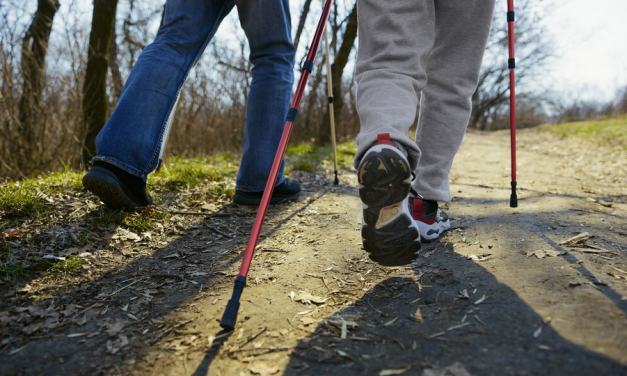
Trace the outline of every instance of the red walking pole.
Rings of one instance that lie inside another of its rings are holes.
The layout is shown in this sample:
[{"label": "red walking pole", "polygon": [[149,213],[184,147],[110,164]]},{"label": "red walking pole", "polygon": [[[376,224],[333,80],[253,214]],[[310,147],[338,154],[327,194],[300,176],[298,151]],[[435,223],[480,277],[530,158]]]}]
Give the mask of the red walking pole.
[{"label": "red walking pole", "polygon": [[516,130],[515,107],[515,72],[514,25],[515,16],[514,7],[514,0],[508,0],[508,10],[507,15],[509,55],[508,63],[510,82],[510,120],[511,142],[511,165],[512,177],[511,186],[510,207],[514,208],[518,206],[516,190]]},{"label": "red walking pole", "polygon": [[306,86],[307,80],[313,69],[315,58],[321,38],[324,29],[329,15],[333,0],[327,0],[323,9],[322,15],[317,27],[311,46],[304,63],[302,73],[288,113],[284,129],[273,163],[253,226],[243,258],[239,273],[235,280],[235,284],[232,296],[227,305],[219,325],[226,330],[233,330],[237,320],[237,316],[240,304],[239,301],[246,283],[246,279],[267,210],[278,173],[290,135],[293,123],[295,121],[300,103]]}]

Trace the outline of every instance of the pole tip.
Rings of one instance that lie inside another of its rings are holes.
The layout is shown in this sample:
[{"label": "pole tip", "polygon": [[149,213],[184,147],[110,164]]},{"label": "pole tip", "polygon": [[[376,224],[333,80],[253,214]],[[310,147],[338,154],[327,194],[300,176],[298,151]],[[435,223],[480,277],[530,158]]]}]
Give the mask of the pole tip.
[{"label": "pole tip", "polygon": [[516,191],[516,181],[512,181],[511,183],[511,187],[512,191],[510,197],[510,207],[514,208],[518,207],[518,203]]},{"label": "pole tip", "polygon": [[219,325],[224,329],[228,331],[232,331],[235,327],[237,320],[238,312],[240,305],[239,301],[244,288],[246,283],[246,277],[238,275],[235,280],[235,283],[232,296],[228,302]]},{"label": "pole tip", "polygon": [[339,185],[338,173],[336,170],[335,173],[334,185],[337,186]]},{"label": "pole tip", "polygon": [[240,305],[239,301],[232,299],[228,301],[227,305],[220,322],[220,327],[228,331],[234,330],[237,320],[238,312]]}]

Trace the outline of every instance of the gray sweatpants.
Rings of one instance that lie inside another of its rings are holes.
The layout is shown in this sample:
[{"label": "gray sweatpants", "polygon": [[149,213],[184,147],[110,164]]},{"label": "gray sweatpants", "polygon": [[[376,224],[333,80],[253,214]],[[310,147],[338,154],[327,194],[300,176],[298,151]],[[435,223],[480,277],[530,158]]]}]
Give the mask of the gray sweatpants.
[{"label": "gray sweatpants", "polygon": [[[417,176],[412,187],[427,200],[450,201],[449,174],[454,157],[465,134],[471,111],[471,97],[477,86],[480,67],[491,23],[495,0],[358,0],[359,42],[356,70],[357,94],[356,104],[361,124],[360,132],[357,138],[358,147],[355,168],[365,152],[376,140],[377,133],[389,133],[391,138],[405,147],[410,164]],[[420,92],[420,114],[415,142],[408,137],[409,128],[415,120]]]}]

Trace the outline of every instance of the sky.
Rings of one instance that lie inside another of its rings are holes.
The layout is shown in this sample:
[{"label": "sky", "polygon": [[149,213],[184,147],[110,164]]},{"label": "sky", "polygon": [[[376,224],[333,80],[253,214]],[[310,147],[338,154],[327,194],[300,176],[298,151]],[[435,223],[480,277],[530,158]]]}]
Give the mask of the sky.
[{"label": "sky", "polygon": [[559,57],[548,74],[555,80],[558,90],[562,91],[571,98],[610,100],[614,98],[617,89],[627,86],[627,22],[625,18],[627,11],[627,0],[556,0],[556,6],[545,19],[555,39],[555,49]]}]

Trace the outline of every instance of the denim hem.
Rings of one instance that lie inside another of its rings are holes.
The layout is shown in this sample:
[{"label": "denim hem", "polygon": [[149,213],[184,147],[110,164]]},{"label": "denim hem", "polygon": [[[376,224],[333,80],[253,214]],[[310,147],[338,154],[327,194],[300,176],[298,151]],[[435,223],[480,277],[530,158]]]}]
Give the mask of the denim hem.
[{"label": "denim hem", "polygon": [[97,156],[93,158],[91,162],[99,161],[107,163],[115,166],[135,176],[141,178],[145,182],[147,182],[147,175],[141,173],[141,171],[122,162],[114,158],[105,156]]}]

